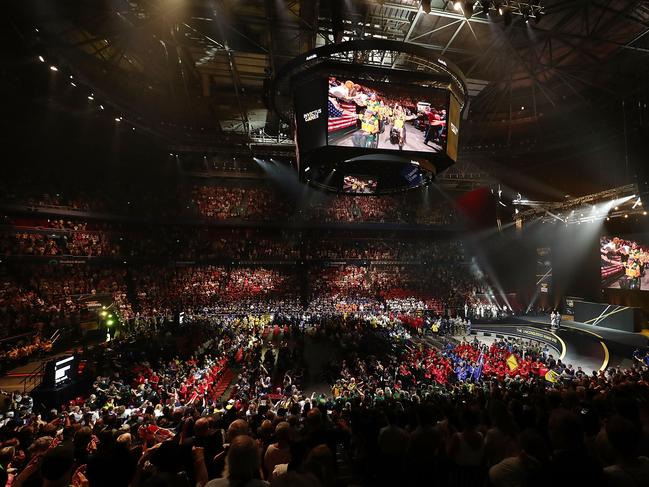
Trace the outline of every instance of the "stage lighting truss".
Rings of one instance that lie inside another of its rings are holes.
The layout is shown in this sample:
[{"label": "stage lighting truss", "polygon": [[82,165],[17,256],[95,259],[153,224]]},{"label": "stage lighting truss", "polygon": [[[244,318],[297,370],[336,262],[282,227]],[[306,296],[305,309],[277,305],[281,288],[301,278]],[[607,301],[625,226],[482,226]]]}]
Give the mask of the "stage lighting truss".
[{"label": "stage lighting truss", "polygon": [[[497,16],[501,16],[506,24],[511,23],[511,19],[515,16],[521,17],[524,21],[534,20],[537,24],[545,13],[543,6],[539,4],[541,2],[529,2],[510,0],[443,0],[440,2],[422,1],[420,3],[422,11],[427,14],[447,17],[452,16],[481,19],[487,16],[492,20],[496,20]],[[389,6],[389,2],[383,2],[384,5]]]},{"label": "stage lighting truss", "polygon": [[519,194],[511,203],[519,211],[515,214],[515,218],[525,220],[539,220],[552,223],[577,224],[601,221],[613,218],[626,218],[630,215],[641,215],[646,216],[646,211],[638,194],[638,188],[635,183],[575,198],[566,198],[565,201],[555,202],[529,200]]}]

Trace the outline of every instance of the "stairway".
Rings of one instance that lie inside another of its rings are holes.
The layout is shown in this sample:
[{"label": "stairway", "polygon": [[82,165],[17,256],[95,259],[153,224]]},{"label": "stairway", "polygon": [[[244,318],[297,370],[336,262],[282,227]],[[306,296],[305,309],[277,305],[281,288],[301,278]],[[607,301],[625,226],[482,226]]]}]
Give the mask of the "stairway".
[{"label": "stairway", "polygon": [[235,376],[234,371],[228,367],[221,376],[219,380],[214,387],[212,393],[212,397],[214,401],[219,401],[224,395],[224,394],[229,387],[231,383]]}]

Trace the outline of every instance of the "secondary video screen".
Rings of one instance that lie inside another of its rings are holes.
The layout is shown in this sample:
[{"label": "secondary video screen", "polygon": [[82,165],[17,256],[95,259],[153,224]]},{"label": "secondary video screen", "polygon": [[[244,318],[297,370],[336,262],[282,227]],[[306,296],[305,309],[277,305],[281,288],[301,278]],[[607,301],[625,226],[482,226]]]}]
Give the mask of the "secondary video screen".
[{"label": "secondary video screen", "polygon": [[649,278],[646,273],[647,263],[649,259],[649,239],[642,242],[619,237],[602,236],[600,240],[601,268],[601,282],[603,288],[639,290],[649,290]]},{"label": "secondary video screen", "polygon": [[350,175],[346,175],[343,180],[343,192],[359,194],[372,194],[376,192],[377,186],[377,180],[370,177]]},{"label": "secondary video screen", "polygon": [[408,87],[386,83],[373,83],[333,77],[329,77],[328,86],[328,146],[338,146],[415,151],[434,153],[442,152],[446,149],[448,97],[446,91],[432,88]]}]

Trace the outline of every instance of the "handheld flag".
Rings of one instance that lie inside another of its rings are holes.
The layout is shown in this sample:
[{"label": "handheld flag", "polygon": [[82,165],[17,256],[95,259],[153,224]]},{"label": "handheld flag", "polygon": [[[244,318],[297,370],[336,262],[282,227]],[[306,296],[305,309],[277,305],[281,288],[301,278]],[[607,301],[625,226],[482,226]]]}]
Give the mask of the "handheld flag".
[{"label": "handheld flag", "polygon": [[556,372],[553,370],[549,370],[545,375],[545,379],[549,382],[554,383],[558,382],[560,375]]},{"label": "handheld flag", "polygon": [[511,372],[518,368],[518,363],[516,358],[512,353],[506,360],[506,362]]}]

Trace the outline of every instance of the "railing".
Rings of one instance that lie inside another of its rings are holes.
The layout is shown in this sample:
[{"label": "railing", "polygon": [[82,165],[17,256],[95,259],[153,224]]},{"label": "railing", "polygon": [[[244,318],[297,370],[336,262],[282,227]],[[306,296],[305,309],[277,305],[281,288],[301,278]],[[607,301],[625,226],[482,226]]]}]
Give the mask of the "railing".
[{"label": "railing", "polygon": [[49,340],[53,346],[56,342],[61,336],[61,334],[60,329],[57,328],[55,332],[52,335]]},{"label": "railing", "polygon": [[0,339],[0,343],[8,342],[22,338],[32,336],[36,333],[33,331],[29,331],[31,332],[27,332],[16,335],[11,336]]},{"label": "railing", "polygon": [[41,362],[29,375],[20,381],[23,387],[23,394],[30,392],[41,384],[43,379],[45,367],[45,362]]}]

